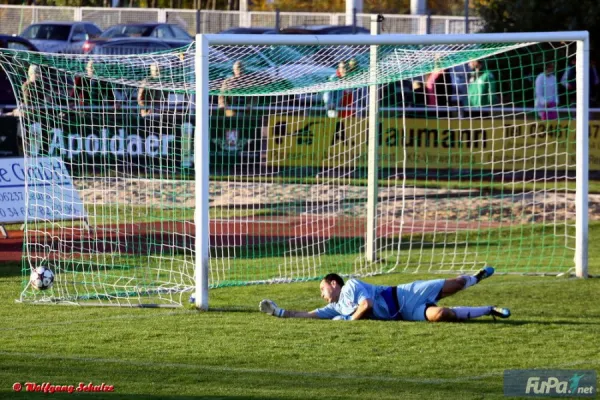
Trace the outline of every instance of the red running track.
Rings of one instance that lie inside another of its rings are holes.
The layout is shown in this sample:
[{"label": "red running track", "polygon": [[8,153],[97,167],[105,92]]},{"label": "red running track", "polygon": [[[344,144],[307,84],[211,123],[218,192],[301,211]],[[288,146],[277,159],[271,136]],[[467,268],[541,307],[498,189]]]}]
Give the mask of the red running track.
[{"label": "red running track", "polygon": [[[60,252],[92,253],[99,252],[112,252],[140,254],[187,246],[194,242],[195,225],[192,221],[175,222],[166,221],[109,225],[87,229],[82,227],[57,229],[36,232],[30,239],[35,242],[56,248],[60,245]],[[216,247],[237,247],[277,241],[295,240],[300,245],[332,238],[365,238],[366,222],[364,218],[307,215],[286,217],[256,217],[210,221],[210,245]],[[377,237],[397,237],[401,234],[437,232],[449,232],[499,227],[497,223],[476,223],[453,221],[405,221],[403,226],[397,221],[388,224],[384,219],[377,230]],[[9,238],[0,239],[0,261],[20,261],[24,238],[23,231],[9,231]]]}]

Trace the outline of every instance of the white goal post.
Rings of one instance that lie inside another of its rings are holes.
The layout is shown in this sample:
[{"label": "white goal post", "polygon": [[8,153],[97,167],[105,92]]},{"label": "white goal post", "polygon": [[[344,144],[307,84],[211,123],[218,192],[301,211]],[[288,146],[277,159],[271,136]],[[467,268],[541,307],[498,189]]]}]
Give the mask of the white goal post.
[{"label": "white goal post", "polygon": [[[15,173],[22,182],[16,194],[10,181],[0,192],[0,221],[20,215],[25,221],[20,302],[143,307],[180,307],[188,303],[202,310],[209,309],[209,290],[233,286],[318,280],[329,273],[361,277],[399,272],[426,273],[472,273],[489,264],[499,273],[588,276],[588,171],[600,172],[600,139],[589,133],[588,99],[589,40],[587,32],[449,35],[411,35],[379,34],[374,20],[371,35],[198,35],[190,46],[161,53],[100,55],[36,53],[0,48],[0,66],[8,75],[17,98],[23,161]],[[30,284],[31,273],[41,266],[54,272],[54,282],[41,291]],[[70,218],[76,211],[87,218]]]},{"label": "white goal post", "polygon": [[[485,44],[497,43],[502,44],[526,42],[558,42],[569,41],[576,42],[576,155],[576,212],[575,269],[577,277],[587,277],[588,251],[588,137],[589,37],[588,32],[545,32],[541,33],[514,33],[447,35],[401,35],[397,34],[375,35],[335,35],[331,36],[291,35],[197,35],[196,70],[197,93],[196,148],[195,157],[196,167],[196,180],[203,183],[196,186],[196,212],[195,216],[196,228],[196,304],[198,308],[204,310],[208,309],[209,244],[209,195],[208,191],[209,171],[209,125],[210,111],[208,106],[209,76],[208,53],[210,46],[300,46],[329,45],[350,46],[354,45],[371,46]],[[370,209],[367,215],[375,215],[374,210]],[[367,254],[367,259],[373,260],[373,255]],[[369,151],[369,157],[377,155]]]}]

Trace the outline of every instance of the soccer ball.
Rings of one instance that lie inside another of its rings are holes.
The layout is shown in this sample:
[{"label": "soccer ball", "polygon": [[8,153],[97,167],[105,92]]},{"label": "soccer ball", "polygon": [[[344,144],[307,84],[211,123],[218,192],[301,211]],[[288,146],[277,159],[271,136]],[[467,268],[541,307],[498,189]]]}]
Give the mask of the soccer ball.
[{"label": "soccer ball", "polygon": [[33,288],[39,290],[45,290],[49,289],[52,285],[54,281],[54,274],[48,267],[40,266],[34,269],[33,269],[31,274],[30,281]]}]

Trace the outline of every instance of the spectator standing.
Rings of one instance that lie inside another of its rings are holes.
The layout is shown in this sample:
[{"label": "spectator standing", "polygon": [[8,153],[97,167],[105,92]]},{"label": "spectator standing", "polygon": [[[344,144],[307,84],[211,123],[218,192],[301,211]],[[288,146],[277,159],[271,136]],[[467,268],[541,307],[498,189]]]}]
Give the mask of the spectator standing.
[{"label": "spectator standing", "polygon": [[50,75],[45,69],[43,74],[41,67],[35,64],[31,64],[28,68],[27,73],[27,78],[21,87],[21,107],[12,114],[16,116],[29,116],[28,127],[18,134],[20,142],[21,135],[27,135],[27,148],[23,149],[27,155],[47,154],[48,146],[48,137],[44,135],[41,125],[38,121],[45,118],[55,118],[61,114],[56,112],[55,114],[51,97],[53,93]]},{"label": "spectator standing", "polygon": [[24,109],[30,108],[42,104],[47,104],[46,97],[50,92],[48,89],[48,77],[42,76],[39,65],[31,64],[28,69],[26,81],[23,84],[21,88],[22,99],[22,105]]},{"label": "spectator standing", "polygon": [[[334,90],[324,93],[323,98],[325,106],[328,111],[328,116],[333,118],[338,117],[344,118],[356,115],[357,111],[366,109],[368,102],[368,87],[363,87],[352,89],[354,88]],[[337,81],[350,79],[359,72],[359,66],[357,60],[353,58],[347,62],[343,61],[339,62],[336,74],[330,77],[330,81]]]},{"label": "spectator standing", "polygon": [[[576,60],[573,56],[569,61],[569,65],[561,77],[559,89],[559,104],[564,104],[569,107],[576,107]],[[595,60],[590,59],[589,72],[589,96],[591,105],[595,105],[597,101],[598,92],[600,88],[600,76],[597,69]]]},{"label": "spectator standing", "polygon": [[487,68],[484,62],[480,60],[472,60],[469,64],[472,70],[469,76],[467,90],[468,106],[476,108],[489,107],[497,103],[496,98],[496,85],[494,76]]},{"label": "spectator standing", "polygon": [[448,97],[451,93],[451,78],[445,69],[436,68],[432,73],[427,76],[425,83],[426,105],[430,107],[443,106],[448,106]]},{"label": "spectator standing", "polygon": [[160,67],[158,63],[150,64],[150,76],[143,81],[138,92],[137,98],[140,109],[140,116],[145,117],[157,112],[160,113],[167,105],[167,97],[164,91],[156,88],[160,86]]},{"label": "spectator standing", "polygon": [[232,69],[233,74],[230,78],[225,79],[221,87],[221,93],[218,98],[218,108],[225,110],[225,115],[229,117],[233,117],[237,112],[230,107],[240,101],[238,97],[237,100],[235,97],[227,95],[227,91],[241,87],[241,82],[244,78],[244,70],[242,62],[238,60],[239,61],[234,62]]},{"label": "spectator standing", "polygon": [[[333,90],[323,94],[323,100],[328,111],[328,116],[331,117],[346,116],[346,111],[338,112],[337,108],[351,106],[351,94],[346,90]],[[348,70],[348,66],[346,61],[339,61],[335,74],[331,76],[329,80],[333,82],[342,80],[346,78]]]},{"label": "spectator standing", "polygon": [[535,106],[538,112],[539,117],[543,120],[553,120],[558,118],[556,106],[557,107],[559,103],[558,92],[558,87],[556,77],[554,73],[554,63],[552,62],[545,63],[545,71],[538,75],[535,82]]},{"label": "spectator standing", "polygon": [[563,100],[559,103],[563,103],[567,106],[575,105],[576,99],[576,57],[572,57],[569,59],[569,63],[565,71],[562,76],[560,83],[561,83],[560,91],[559,96],[560,94]]},{"label": "spectator standing", "polygon": [[69,94],[69,98],[75,99],[75,106],[105,106],[107,102],[113,108],[117,110],[118,106],[113,86],[105,82],[101,82],[96,75],[96,68],[93,60],[90,60],[86,65],[86,75],[75,77],[72,88]]},{"label": "spectator standing", "polygon": [[358,71],[358,61],[354,58],[353,58],[348,61],[348,72],[347,70],[348,76],[350,76],[356,74]]}]

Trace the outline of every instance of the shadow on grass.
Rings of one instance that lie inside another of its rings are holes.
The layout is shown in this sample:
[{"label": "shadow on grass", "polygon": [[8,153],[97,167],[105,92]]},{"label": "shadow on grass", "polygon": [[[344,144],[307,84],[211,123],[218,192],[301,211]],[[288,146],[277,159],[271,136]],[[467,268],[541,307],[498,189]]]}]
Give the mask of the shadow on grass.
[{"label": "shadow on grass", "polygon": [[209,308],[209,312],[216,312],[237,313],[261,313],[258,309],[258,305],[255,307],[211,307]]},{"label": "shadow on grass", "polygon": [[[279,395],[275,397],[258,394],[254,396],[246,395],[241,396],[215,395],[180,396],[176,395],[157,395],[116,393],[87,393],[95,399],[105,399],[162,400],[182,400],[191,399],[220,400],[273,400],[296,399],[300,398],[291,385],[290,393],[287,395]],[[397,390],[398,398],[402,398],[402,394],[407,393],[412,399],[415,394],[421,393],[424,398],[432,392],[446,398],[457,398],[456,388],[457,384],[437,385],[430,389],[424,391],[423,384],[404,382],[402,390]],[[469,384],[462,384],[462,389],[458,395],[472,395],[483,396],[486,394],[496,394],[496,391],[491,391],[484,383],[474,382],[469,382]],[[51,394],[22,392],[18,393],[13,392],[6,398],[15,399],[23,399],[36,398],[40,396],[47,398],[58,399],[69,399],[73,398],[73,394],[63,393],[55,393]],[[313,394],[302,398],[310,399],[322,398],[322,395],[318,396]],[[4,394],[0,391],[0,398]]]},{"label": "shadow on grass", "polygon": [[[307,256],[327,254],[328,255],[346,255],[361,254],[366,242],[363,238],[330,238],[326,239],[314,237],[283,238],[273,237],[266,242],[254,245],[215,247],[210,247],[211,257],[218,258],[231,253],[233,247],[237,259],[250,259],[291,256],[289,255]],[[434,238],[425,236],[421,238],[415,235],[410,242],[405,238],[386,238],[377,240],[376,248],[393,250],[397,251],[408,250],[418,247],[421,251],[438,248],[442,249],[447,248],[448,242],[452,242],[454,249],[463,248],[473,244],[454,238],[445,237],[448,240],[434,242]],[[499,246],[497,242],[491,241],[477,243],[489,248]]]},{"label": "shadow on grass", "polygon": [[21,276],[22,273],[21,268],[21,262],[17,261],[13,262],[13,261],[9,262],[0,262],[0,278],[6,277]]},{"label": "shadow on grass", "polygon": [[546,326],[555,325],[600,325],[600,321],[594,322],[590,321],[570,320],[550,320],[546,321],[530,320],[520,320],[516,319],[506,320],[498,320],[494,321],[493,319],[478,319],[476,320],[471,320],[464,322],[460,322],[458,323],[479,324],[483,324],[487,325],[492,324],[498,324],[515,326],[536,325],[542,325]]},{"label": "shadow on grass", "polygon": [[[100,399],[111,399],[156,400],[178,400],[195,399],[218,400],[252,400],[263,399],[267,400],[274,399],[281,399],[281,397],[249,396],[227,396],[223,395],[207,396],[174,396],[164,395],[158,396],[139,394],[113,393],[84,393],[93,397],[95,400]],[[28,399],[36,395],[46,398],[50,398],[49,395],[53,399],[69,399],[73,398],[73,394],[63,393],[56,393],[50,394],[39,392],[22,392],[18,393],[11,393],[9,397],[5,397],[12,399]],[[2,393],[0,391],[0,397],[2,397]]]}]

